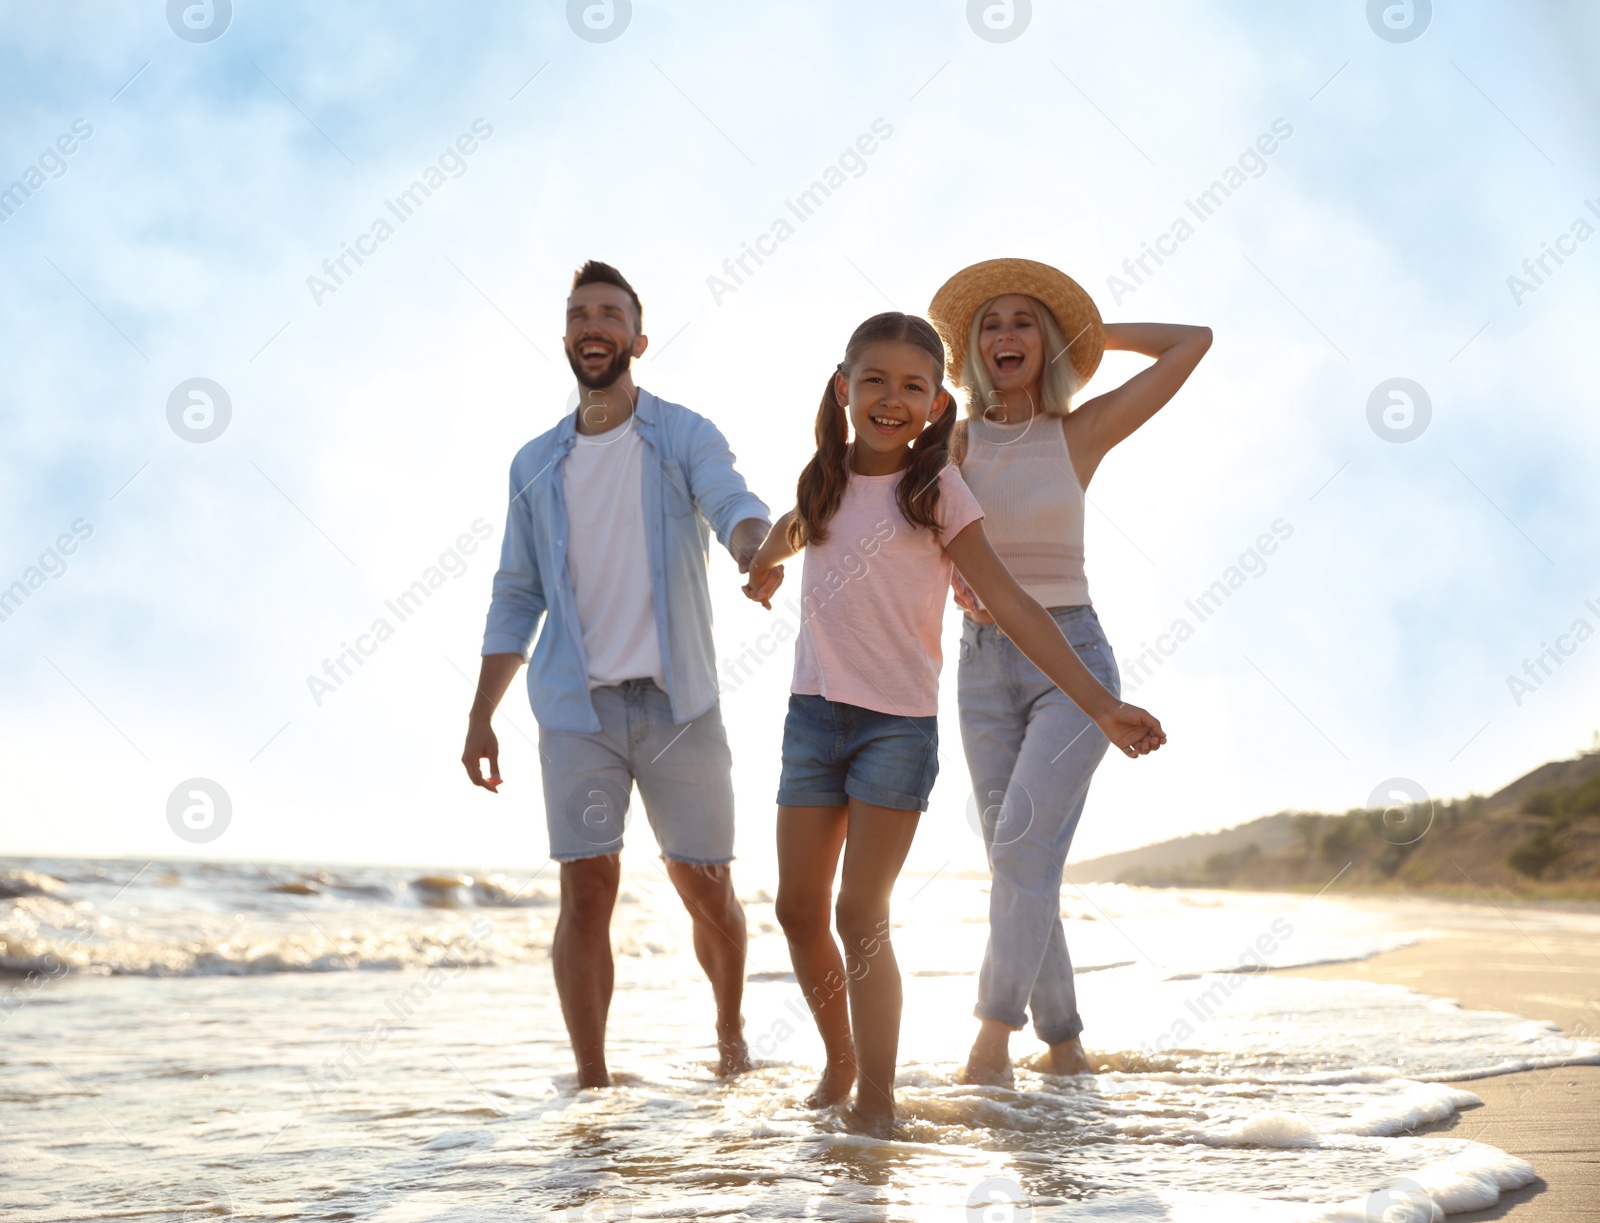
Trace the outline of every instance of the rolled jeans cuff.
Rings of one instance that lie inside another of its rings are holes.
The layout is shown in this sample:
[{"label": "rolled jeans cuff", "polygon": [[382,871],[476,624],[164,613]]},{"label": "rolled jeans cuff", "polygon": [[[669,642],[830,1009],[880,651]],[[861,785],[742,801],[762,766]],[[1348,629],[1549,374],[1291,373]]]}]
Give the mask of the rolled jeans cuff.
[{"label": "rolled jeans cuff", "polygon": [[1083,1030],[1084,1026],[1080,1016],[1075,1013],[1068,1022],[1049,1029],[1035,1027],[1036,1034],[1041,1041],[1049,1045],[1054,1045],[1073,1038],[1079,1036]]},{"label": "rolled jeans cuff", "polygon": [[[1053,1045],[1071,1039],[1080,1035],[1084,1027],[1081,1017],[1076,1013],[1063,1024],[1050,1028],[1035,1026],[1036,1035],[1044,1044]],[[1004,1023],[1014,1031],[1021,1031],[1026,1025],[1026,1015],[1020,1011],[996,1013],[1000,1008],[985,1007],[981,1004],[974,1008],[974,1017],[980,1020]]]},{"label": "rolled jeans cuff", "polygon": [[981,1002],[974,1007],[973,1016],[982,1021],[1000,1022],[1015,1031],[1021,1031],[1026,1025],[1026,1013],[1022,1010],[1011,1011],[991,1006],[986,1006]]}]

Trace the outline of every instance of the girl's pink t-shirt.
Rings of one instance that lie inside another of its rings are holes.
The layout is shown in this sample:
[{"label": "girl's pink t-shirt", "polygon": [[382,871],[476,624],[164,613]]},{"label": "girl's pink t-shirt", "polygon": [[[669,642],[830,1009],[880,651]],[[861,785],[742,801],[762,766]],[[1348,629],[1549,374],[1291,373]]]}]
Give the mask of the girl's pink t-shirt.
[{"label": "girl's pink t-shirt", "polygon": [[912,527],[901,514],[894,493],[903,473],[878,476],[849,475],[838,511],[828,524],[828,540],[806,546],[798,601],[801,619],[792,692],[908,717],[937,714],[942,621],[953,568],[944,544],[984,514],[953,464],[940,472],[939,531]]}]

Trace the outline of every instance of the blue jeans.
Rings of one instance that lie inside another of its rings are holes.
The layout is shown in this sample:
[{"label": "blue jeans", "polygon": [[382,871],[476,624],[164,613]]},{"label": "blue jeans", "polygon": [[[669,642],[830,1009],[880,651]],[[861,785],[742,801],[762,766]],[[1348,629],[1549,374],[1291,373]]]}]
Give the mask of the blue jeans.
[{"label": "blue jeans", "polygon": [[[962,738],[991,869],[990,934],[980,976],[976,1017],[1022,1028],[1030,1011],[1038,1038],[1052,1045],[1081,1033],[1073,975],[1060,914],[1060,892],[1064,866],[1094,772],[1110,744],[1098,727],[994,626],[965,621],[957,676]],[[1120,695],[1120,679],[1111,650],[1092,606],[1053,609],[1052,616],[1084,664],[1114,694]]]}]

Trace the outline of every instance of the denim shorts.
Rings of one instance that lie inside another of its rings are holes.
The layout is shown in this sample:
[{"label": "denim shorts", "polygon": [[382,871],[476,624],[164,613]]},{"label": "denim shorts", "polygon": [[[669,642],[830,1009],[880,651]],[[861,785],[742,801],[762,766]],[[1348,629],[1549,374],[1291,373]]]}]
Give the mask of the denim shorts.
[{"label": "denim shorts", "polygon": [[888,809],[925,811],[938,770],[937,716],[914,717],[880,712],[829,700],[819,695],[791,694],[782,745],[782,771],[777,803],[793,807],[842,807],[852,798]]},{"label": "denim shorts", "polygon": [[637,784],[649,824],[666,859],[700,865],[724,865],[734,857],[734,798],[731,777],[731,755],[718,705],[689,723],[673,723],[669,696],[650,679],[637,679],[593,689],[590,696],[602,730],[591,733],[540,729],[539,745],[543,763],[543,784],[551,858],[561,862],[619,853],[632,813],[632,791]]}]

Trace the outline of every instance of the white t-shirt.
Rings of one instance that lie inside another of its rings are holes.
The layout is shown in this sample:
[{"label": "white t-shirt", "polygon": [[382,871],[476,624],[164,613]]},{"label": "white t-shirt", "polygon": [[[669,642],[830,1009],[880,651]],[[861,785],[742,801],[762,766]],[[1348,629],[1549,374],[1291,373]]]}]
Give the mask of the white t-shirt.
[{"label": "white t-shirt", "polygon": [[666,688],[656,625],[642,498],[643,442],[632,417],[604,434],[578,435],[562,467],[568,522],[567,561],[586,653],[589,688],[614,685],[630,679],[649,678]]}]

